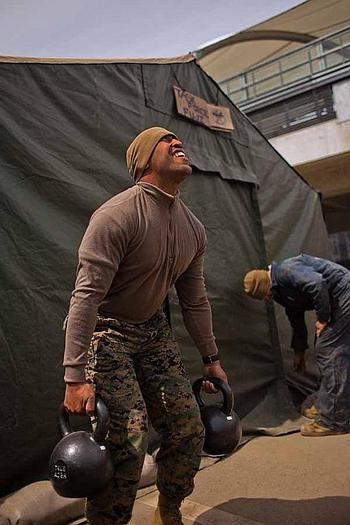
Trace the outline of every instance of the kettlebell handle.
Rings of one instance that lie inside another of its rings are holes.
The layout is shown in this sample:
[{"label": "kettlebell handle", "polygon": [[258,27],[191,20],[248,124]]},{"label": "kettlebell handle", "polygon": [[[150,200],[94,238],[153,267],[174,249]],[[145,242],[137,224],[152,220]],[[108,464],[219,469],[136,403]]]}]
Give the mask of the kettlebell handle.
[{"label": "kettlebell handle", "polygon": [[[108,409],[106,405],[100,396],[96,396],[95,401],[95,413],[97,422],[96,427],[92,435],[92,436],[97,443],[103,443],[107,435],[109,427],[109,413]],[[70,417],[68,412],[62,403],[59,408],[59,428],[63,437],[73,432],[70,423],[69,417]]]},{"label": "kettlebell handle", "polygon": [[221,391],[223,398],[222,412],[228,416],[231,415],[232,410],[234,402],[234,398],[232,390],[229,384],[216,377],[208,376],[197,379],[193,384],[193,391],[200,409],[205,406],[204,402],[201,396],[201,392],[202,386],[203,381],[209,381],[214,384],[215,388]]}]

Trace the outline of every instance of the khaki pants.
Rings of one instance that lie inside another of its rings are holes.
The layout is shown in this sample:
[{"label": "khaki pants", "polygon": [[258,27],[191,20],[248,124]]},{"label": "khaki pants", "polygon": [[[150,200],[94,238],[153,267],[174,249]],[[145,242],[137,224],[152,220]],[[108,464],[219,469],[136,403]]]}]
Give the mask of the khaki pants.
[{"label": "khaki pants", "polygon": [[193,395],[190,382],[181,360],[179,350],[163,312],[157,312],[149,321],[136,325],[98,316],[96,328],[91,344],[86,371],[87,378],[93,381],[96,389],[108,406],[111,418],[108,442],[115,466],[115,476],[106,491],[87,502],[87,517],[90,525],[108,525],[127,524],[130,518],[147,446],[148,417],[161,438],[161,447],[157,455],[158,471],[157,487],[161,493],[172,498],[181,500],[192,492],[194,477],[199,467],[204,434],[198,407]]}]

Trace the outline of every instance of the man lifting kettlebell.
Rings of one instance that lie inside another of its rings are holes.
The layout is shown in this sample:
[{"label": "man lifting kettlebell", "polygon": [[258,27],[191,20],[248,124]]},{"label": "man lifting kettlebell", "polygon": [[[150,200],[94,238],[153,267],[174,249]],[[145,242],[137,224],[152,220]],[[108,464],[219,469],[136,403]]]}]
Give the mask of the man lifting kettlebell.
[{"label": "man lifting kettlebell", "polygon": [[[127,167],[136,184],[105,203],[93,214],[79,249],[79,265],[67,321],[64,365],[66,386],[65,407],[71,413],[93,413],[95,392],[99,394],[108,407],[111,419],[108,443],[115,466],[114,476],[107,489],[87,502],[87,519],[91,525],[127,524],[130,518],[147,446],[147,414],[161,437],[161,446],[157,455],[159,500],[152,525],[178,525],[182,523],[180,509],[181,501],[192,492],[194,477],[199,467],[204,434],[197,404],[175,340],[162,307],[170,288],[175,285],[186,327],[202,355],[204,376],[212,376],[227,382],[227,377],[221,366],[212,329],[211,311],[204,284],[203,261],[207,242],[204,227],[180,199],[178,188],[192,171],[180,140],[171,132],[163,128],[148,128],[138,135],[127,150]],[[215,390],[213,384],[205,380],[203,387],[208,393]]]}]

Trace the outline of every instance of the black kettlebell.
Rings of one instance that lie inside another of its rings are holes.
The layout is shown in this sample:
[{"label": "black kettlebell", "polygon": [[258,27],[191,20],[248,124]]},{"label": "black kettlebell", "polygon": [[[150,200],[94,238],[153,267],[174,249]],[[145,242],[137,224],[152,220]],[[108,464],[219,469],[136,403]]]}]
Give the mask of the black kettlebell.
[{"label": "black kettlebell", "polygon": [[69,421],[69,414],[62,403],[59,410],[59,427],[63,437],[56,446],[51,454],[49,466],[49,474],[50,480],[56,492],[63,497],[76,498],[93,497],[104,489],[113,476],[113,464],[109,451],[104,443],[109,427],[109,415],[107,407],[101,398],[97,397],[95,409],[97,424],[94,432],[78,431],[72,432]]},{"label": "black kettlebell", "polygon": [[[205,440],[203,449],[206,453],[216,456],[226,455],[232,453],[240,443],[242,432],[242,428],[239,417],[233,410],[233,394],[229,385],[216,377],[204,377],[195,381],[193,385],[193,391],[200,409],[201,417],[205,430]],[[213,383],[216,389],[220,390],[223,396],[223,403],[221,407],[213,405],[205,405],[200,395],[202,384],[204,380],[208,380]]]}]

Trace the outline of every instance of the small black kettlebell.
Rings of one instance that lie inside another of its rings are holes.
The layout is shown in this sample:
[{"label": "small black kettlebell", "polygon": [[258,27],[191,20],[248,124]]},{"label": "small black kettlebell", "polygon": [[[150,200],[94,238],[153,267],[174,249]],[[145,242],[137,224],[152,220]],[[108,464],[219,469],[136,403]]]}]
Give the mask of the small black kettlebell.
[{"label": "small black kettlebell", "polygon": [[50,480],[56,492],[63,497],[76,498],[93,497],[103,490],[111,479],[113,472],[113,464],[109,451],[104,443],[109,427],[109,415],[107,407],[100,397],[97,397],[95,409],[97,424],[94,432],[78,431],[72,432],[69,421],[69,415],[62,402],[59,411],[59,427],[63,437],[56,446],[51,455],[49,465],[49,474]]},{"label": "small black kettlebell", "polygon": [[[201,417],[205,430],[205,440],[203,448],[206,453],[216,456],[226,455],[232,453],[240,443],[242,432],[242,428],[239,417],[233,410],[233,394],[229,385],[216,377],[204,377],[195,381],[193,385],[193,391],[200,409]],[[217,389],[223,394],[223,402],[222,407],[211,405],[205,405],[200,395],[202,384],[205,379],[212,382]]]}]

